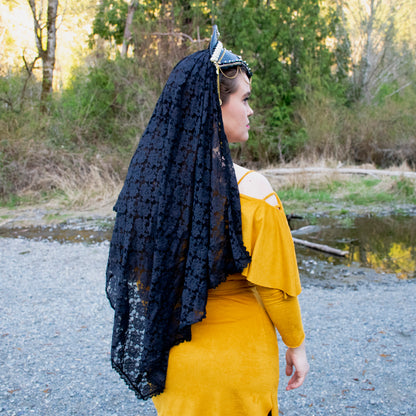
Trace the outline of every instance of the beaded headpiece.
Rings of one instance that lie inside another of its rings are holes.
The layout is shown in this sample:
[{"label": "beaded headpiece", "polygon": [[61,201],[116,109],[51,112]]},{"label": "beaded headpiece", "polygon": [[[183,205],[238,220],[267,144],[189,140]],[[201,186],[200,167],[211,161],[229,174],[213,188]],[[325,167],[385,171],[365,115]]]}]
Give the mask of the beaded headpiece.
[{"label": "beaded headpiece", "polygon": [[219,39],[220,33],[219,33],[217,25],[214,25],[211,39],[209,48],[210,52],[210,61],[213,62],[216,68],[217,78],[217,84],[218,94],[220,105],[222,105],[222,101],[220,95],[220,85],[219,74],[222,68],[228,68],[242,66],[246,68],[248,75],[250,79],[252,75],[252,71],[246,62],[242,60],[241,56],[237,55],[230,51],[224,48],[222,43]]},{"label": "beaded headpiece", "polygon": [[217,71],[222,68],[238,66],[244,66],[248,73],[249,77],[252,77],[252,72],[247,63],[239,56],[228,50],[224,48],[222,43],[219,39],[220,34],[216,25],[213,26],[213,31],[210,43],[210,53],[211,57],[210,60],[214,63],[217,68]]}]

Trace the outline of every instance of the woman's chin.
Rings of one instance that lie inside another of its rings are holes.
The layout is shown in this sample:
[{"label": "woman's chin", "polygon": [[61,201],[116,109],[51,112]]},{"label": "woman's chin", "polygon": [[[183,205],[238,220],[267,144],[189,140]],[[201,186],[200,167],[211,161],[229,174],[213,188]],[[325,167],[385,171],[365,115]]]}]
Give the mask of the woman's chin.
[{"label": "woman's chin", "polygon": [[248,134],[247,136],[238,138],[234,138],[230,140],[229,139],[229,143],[244,143],[248,141],[249,137]]}]

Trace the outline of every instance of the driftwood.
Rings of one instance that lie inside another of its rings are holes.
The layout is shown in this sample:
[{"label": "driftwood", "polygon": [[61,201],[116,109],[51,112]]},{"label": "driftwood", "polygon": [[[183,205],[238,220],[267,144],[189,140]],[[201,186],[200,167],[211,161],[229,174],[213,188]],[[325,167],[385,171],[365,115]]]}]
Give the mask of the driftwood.
[{"label": "driftwood", "polygon": [[334,168],[312,167],[306,167],[304,168],[285,168],[265,169],[260,172],[266,176],[271,175],[301,174],[305,173],[312,174],[335,173],[342,174],[354,174],[369,175],[377,177],[380,176],[394,176],[411,178],[416,179],[416,172],[402,171],[395,171],[372,169],[348,168]]},{"label": "driftwood", "polygon": [[350,253],[347,251],[340,250],[329,246],[321,244],[314,243],[304,240],[293,237],[292,238],[294,242],[295,243],[300,244],[310,248],[332,254],[343,257],[347,256]]},{"label": "driftwood", "polygon": [[[349,254],[349,252],[340,250],[326,245],[314,243],[304,240],[293,237],[298,232],[307,228],[315,226],[306,226],[296,230],[292,231],[292,238],[294,242],[316,250],[321,251],[339,256],[345,256]],[[288,222],[294,218],[298,219],[302,219],[304,217],[292,214],[288,214],[290,215],[286,215]]]}]

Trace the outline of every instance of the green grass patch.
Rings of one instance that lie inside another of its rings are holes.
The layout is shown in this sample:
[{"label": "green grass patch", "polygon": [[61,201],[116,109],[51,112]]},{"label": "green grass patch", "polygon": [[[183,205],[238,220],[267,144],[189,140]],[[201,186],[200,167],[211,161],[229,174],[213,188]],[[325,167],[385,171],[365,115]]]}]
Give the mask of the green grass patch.
[{"label": "green grass patch", "polygon": [[307,203],[320,202],[325,202],[330,203],[333,199],[331,194],[332,193],[325,189],[321,189],[307,190],[299,188],[291,188],[287,189],[282,189],[279,193],[279,197],[284,200],[296,200],[299,202]]},{"label": "green grass patch", "polygon": [[401,195],[413,203],[416,203],[416,183],[410,179],[406,178],[400,178],[396,183],[397,188],[399,195]]},{"label": "green grass patch", "polygon": [[381,179],[369,178],[371,179],[365,178],[360,180],[365,187],[370,188],[372,188],[380,184],[382,181]]},{"label": "green grass patch", "polygon": [[374,203],[392,203],[395,199],[394,195],[384,192],[369,192],[365,193],[359,192],[354,192],[349,194],[348,194],[343,198],[346,202],[350,202],[356,205],[367,206]]},{"label": "green grass patch", "polygon": [[64,222],[72,215],[68,214],[62,214],[55,213],[51,214],[46,214],[44,217],[47,222]]},{"label": "green grass patch", "polygon": [[4,208],[13,209],[19,207],[19,206],[30,205],[33,200],[31,197],[25,196],[19,196],[15,194],[10,194],[1,199],[0,197],[0,207]]},{"label": "green grass patch", "polygon": [[353,227],[354,223],[354,218],[348,215],[344,215],[339,222],[342,226],[346,228],[350,228]]},{"label": "green grass patch", "polygon": [[334,215],[347,217],[351,210],[364,210],[371,211],[373,208],[382,206],[411,205],[416,203],[416,181],[406,178],[393,178],[389,177],[381,179],[377,178],[359,177],[351,177],[344,180],[337,179],[332,181],[327,179],[321,182],[316,180],[311,184],[306,183],[292,187],[288,185],[286,187],[279,190],[279,196],[283,202],[286,212],[296,213],[315,212],[328,212]]}]

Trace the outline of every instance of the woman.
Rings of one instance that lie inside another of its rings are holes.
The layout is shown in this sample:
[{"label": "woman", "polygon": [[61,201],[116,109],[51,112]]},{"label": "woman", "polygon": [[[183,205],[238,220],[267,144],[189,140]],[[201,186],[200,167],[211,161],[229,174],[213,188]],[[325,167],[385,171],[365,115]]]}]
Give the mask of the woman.
[{"label": "woman", "polygon": [[297,298],[300,286],[293,245],[285,216],[279,200],[264,177],[232,164],[227,142],[247,141],[251,111],[249,103],[251,70],[241,58],[224,49],[215,26],[210,48],[191,55],[180,62],[171,74],[130,165],[125,184],[115,206],[117,213],[107,268],[107,294],[115,312],[112,352],[112,365],[141,399],[152,397],[159,415],[277,415],[278,349],[274,325],[288,346],[286,374],[291,375],[293,365],[296,370],[288,385],[288,389],[300,387],[309,369],[303,343],[304,337]]}]

